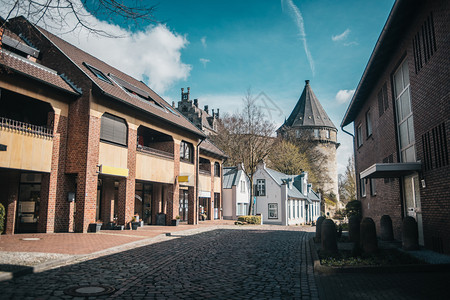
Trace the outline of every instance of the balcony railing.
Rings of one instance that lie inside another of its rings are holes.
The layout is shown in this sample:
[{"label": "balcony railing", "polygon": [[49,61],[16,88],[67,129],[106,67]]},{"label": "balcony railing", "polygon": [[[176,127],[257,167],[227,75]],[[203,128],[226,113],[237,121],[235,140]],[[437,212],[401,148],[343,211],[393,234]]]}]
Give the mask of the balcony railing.
[{"label": "balcony railing", "polygon": [[210,176],[211,174],[211,172],[207,170],[201,169],[199,169],[199,173],[201,174]]},{"label": "balcony railing", "polygon": [[51,138],[53,138],[53,130],[43,126],[40,126],[22,122],[21,121],[13,120],[2,117],[0,117],[0,128],[6,128],[23,132]]},{"label": "balcony railing", "polygon": [[137,151],[152,154],[163,157],[172,159],[174,158],[174,154],[172,153],[160,150],[145,146],[138,145],[137,147]]}]

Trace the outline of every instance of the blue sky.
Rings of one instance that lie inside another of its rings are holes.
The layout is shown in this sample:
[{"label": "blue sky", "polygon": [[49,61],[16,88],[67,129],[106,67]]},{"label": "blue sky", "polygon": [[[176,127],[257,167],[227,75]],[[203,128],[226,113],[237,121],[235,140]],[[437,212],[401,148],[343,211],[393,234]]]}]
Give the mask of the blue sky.
[{"label": "blue sky", "polygon": [[[179,82],[163,93],[167,100],[179,100],[181,87],[191,86],[191,97],[198,98],[201,106],[207,104],[211,108],[219,108],[223,111],[232,112],[239,108],[239,102],[249,86],[256,97],[262,91],[283,111],[281,115],[272,113],[272,120],[280,125],[293,109],[304,87],[304,80],[308,78],[317,97],[338,129],[349,102],[352,91],[356,88],[379,35],[385,23],[394,2],[393,0],[362,1],[174,1],[163,1],[159,6],[156,16],[167,21],[167,25],[172,31],[185,36],[189,43],[181,52],[181,58],[183,62],[192,66],[188,78]],[[339,172],[343,172],[348,156],[352,154],[352,139],[340,130],[337,136],[342,145],[338,150]],[[308,61],[299,21],[299,15],[295,11],[301,13],[307,47],[311,57]],[[310,65],[314,65],[314,73]]]},{"label": "blue sky", "polygon": [[[338,150],[338,173],[344,172],[348,158],[353,152],[352,138],[341,131],[339,126],[353,92],[356,88],[369,58],[395,0],[314,0],[303,1],[297,0],[229,0],[225,1],[209,0],[164,0],[159,3],[155,14],[156,20],[164,20],[165,24],[153,24],[137,29],[126,23],[120,23],[113,19],[100,20],[95,16],[88,16],[91,26],[123,36],[118,39],[100,37],[81,29],[66,33],[76,21],[69,13],[64,20],[68,25],[61,28],[54,26],[46,29],[130,75],[145,82],[169,102],[180,100],[180,88],[191,87],[191,98],[198,98],[200,106],[208,105],[210,109],[220,109],[221,113],[235,111],[240,108],[245,92],[250,88],[255,97],[262,93],[271,100],[270,106],[280,110],[271,112],[270,118],[278,127],[289,116],[302,92],[306,78],[310,80],[311,87],[338,130],[338,140],[341,144]],[[0,8],[0,14],[6,17],[9,7],[5,5]],[[84,10],[80,0],[74,0],[80,11]],[[89,3],[96,5],[96,0]],[[26,13],[19,11],[17,15]]]}]

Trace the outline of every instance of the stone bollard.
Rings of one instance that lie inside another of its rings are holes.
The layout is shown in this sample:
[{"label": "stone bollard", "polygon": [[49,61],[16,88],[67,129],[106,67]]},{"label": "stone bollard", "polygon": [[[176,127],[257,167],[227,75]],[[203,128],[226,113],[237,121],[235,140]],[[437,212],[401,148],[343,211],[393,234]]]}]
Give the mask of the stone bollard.
[{"label": "stone bollard", "polygon": [[338,250],[337,246],[336,233],[336,227],[334,222],[330,219],[324,219],[321,225],[321,249],[325,255],[338,253],[337,252]]},{"label": "stone bollard", "polygon": [[372,218],[364,218],[361,223],[360,226],[360,245],[363,252],[369,254],[373,254],[377,252],[378,250],[378,244],[375,224]]},{"label": "stone bollard", "polygon": [[402,247],[403,249],[408,251],[413,250],[417,250],[419,249],[418,238],[418,229],[416,221],[413,217],[409,216],[408,216],[404,218],[402,226]]},{"label": "stone bollard", "polygon": [[349,241],[357,243],[359,243],[360,229],[360,224],[361,220],[359,215],[354,215],[349,218]]},{"label": "stone bollard", "polygon": [[380,230],[381,240],[386,241],[390,241],[394,240],[394,236],[393,231],[392,221],[389,215],[383,215],[380,220]]},{"label": "stone bollard", "polygon": [[319,216],[316,222],[316,231],[315,240],[316,242],[320,242],[321,240],[321,234],[322,222],[326,219],[322,216]]}]

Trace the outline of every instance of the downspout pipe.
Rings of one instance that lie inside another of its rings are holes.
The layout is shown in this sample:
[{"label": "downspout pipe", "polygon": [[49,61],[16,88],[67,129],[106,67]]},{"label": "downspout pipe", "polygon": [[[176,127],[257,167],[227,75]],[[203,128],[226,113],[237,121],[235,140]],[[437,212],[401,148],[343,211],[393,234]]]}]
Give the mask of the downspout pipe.
[{"label": "downspout pipe", "polygon": [[[361,184],[360,181],[359,176],[357,176],[357,168],[356,151],[355,142],[355,138],[354,134],[353,134],[349,132],[344,129],[344,126],[341,125],[341,130],[345,133],[346,133],[352,137],[353,145],[353,153],[355,168],[355,177],[357,181],[357,187],[359,182],[360,185]],[[356,197],[357,199],[359,198],[358,187],[356,193]]]}]

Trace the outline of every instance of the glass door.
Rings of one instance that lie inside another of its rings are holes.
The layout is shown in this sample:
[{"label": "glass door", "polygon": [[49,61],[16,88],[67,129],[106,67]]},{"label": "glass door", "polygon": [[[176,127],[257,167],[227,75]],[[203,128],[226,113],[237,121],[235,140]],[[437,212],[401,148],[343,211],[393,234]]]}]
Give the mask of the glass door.
[{"label": "glass door", "polygon": [[188,217],[188,190],[186,190],[180,189],[179,200],[179,211],[180,221],[187,221]]},{"label": "glass door", "polygon": [[419,183],[419,179],[417,174],[413,174],[415,175],[408,176],[404,178],[404,194],[406,215],[415,218],[418,226],[419,242],[420,245],[424,245],[422,218],[421,205]]},{"label": "glass door", "polygon": [[37,232],[37,226],[39,219],[40,194],[41,190],[41,174],[27,173],[23,173],[21,176],[19,188],[19,194],[16,223],[16,233],[32,233]]}]

